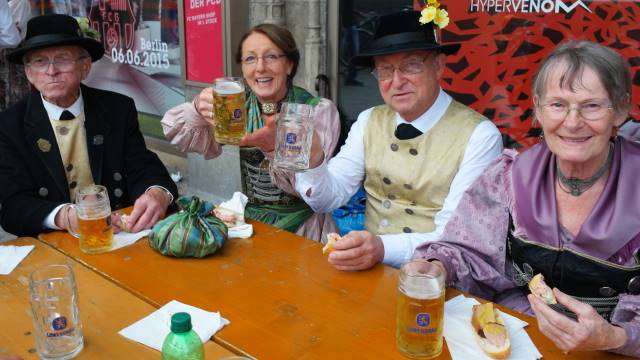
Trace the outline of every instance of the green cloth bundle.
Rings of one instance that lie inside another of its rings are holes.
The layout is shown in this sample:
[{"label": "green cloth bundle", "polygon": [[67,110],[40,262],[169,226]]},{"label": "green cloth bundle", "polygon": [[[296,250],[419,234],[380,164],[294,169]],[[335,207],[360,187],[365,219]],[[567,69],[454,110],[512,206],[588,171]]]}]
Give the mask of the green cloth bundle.
[{"label": "green cloth bundle", "polygon": [[227,226],[210,212],[215,207],[212,203],[200,200],[197,196],[179,197],[176,202],[181,210],[156,224],[149,235],[149,243],[151,247],[166,256],[183,257],[195,257],[200,258],[211,254],[221,248],[227,236]]}]

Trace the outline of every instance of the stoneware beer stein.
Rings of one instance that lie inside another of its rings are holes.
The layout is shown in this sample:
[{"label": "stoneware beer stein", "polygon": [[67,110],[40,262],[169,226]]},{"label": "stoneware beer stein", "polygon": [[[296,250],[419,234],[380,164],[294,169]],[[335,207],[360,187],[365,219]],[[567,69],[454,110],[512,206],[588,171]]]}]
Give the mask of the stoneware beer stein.
[{"label": "stoneware beer stein", "polygon": [[277,119],[276,142],[273,166],[296,171],[303,171],[309,169],[310,153],[313,136],[314,109],[312,105],[292,103],[282,103],[280,112]]},{"label": "stoneware beer stein", "polygon": [[437,356],[442,352],[443,340],[445,281],[441,268],[425,260],[415,260],[403,265],[400,271],[398,291],[396,339],[398,349],[406,356],[416,359],[429,359]]},{"label": "stoneware beer stein", "polygon": [[214,117],[213,121],[215,138],[218,143],[225,144],[238,144],[246,132],[245,88],[242,78],[231,77],[216,78],[212,87],[214,99],[213,110]]},{"label": "stoneware beer stein", "polygon": [[79,238],[79,242],[80,250],[86,253],[95,254],[108,251],[112,248],[113,242],[113,231],[111,225],[111,209],[107,189],[101,185],[91,185],[78,189],[76,197],[76,204],[74,206],[76,212],[78,225],[78,233],[73,235]]},{"label": "stoneware beer stein", "polygon": [[77,355],[83,348],[83,333],[79,315],[77,291],[74,274],[71,268],[65,264],[59,265],[49,265],[33,271],[30,276],[29,288],[36,345],[36,350],[40,358],[45,360],[60,359],[69,359]]}]

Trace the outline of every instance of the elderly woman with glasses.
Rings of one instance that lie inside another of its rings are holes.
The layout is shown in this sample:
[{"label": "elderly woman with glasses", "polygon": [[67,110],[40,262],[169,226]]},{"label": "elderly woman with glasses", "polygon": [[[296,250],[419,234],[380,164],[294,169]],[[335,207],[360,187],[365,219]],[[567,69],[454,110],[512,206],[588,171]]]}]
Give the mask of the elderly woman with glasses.
[{"label": "elderly woman with glasses", "polygon": [[[248,133],[240,143],[241,174],[243,191],[249,198],[245,216],[252,218],[318,241],[325,233],[335,231],[335,226],[329,214],[316,214],[298,196],[295,190],[295,177],[293,172],[277,169],[269,166],[274,154],[273,141],[263,141],[275,137],[275,119],[281,103],[290,102],[315,105],[314,128],[322,143],[324,159],[328,159],[333,155],[340,133],[340,123],[338,111],[330,100],[313,96],[306,90],[292,84],[299,64],[300,54],[292,34],[285,27],[269,24],[261,24],[250,29],[241,40],[236,55],[236,61],[242,65],[242,72],[248,88],[246,96],[247,124]],[[168,111],[161,122],[166,136],[181,150],[201,153],[208,159],[217,157],[222,151],[221,145],[214,140],[211,124],[205,119],[213,119],[213,97],[212,88],[206,88],[190,103],[182,104]]]},{"label": "elderly woman with glasses", "polygon": [[[541,65],[533,86],[535,117],[542,127],[544,138],[539,144],[520,154],[507,150],[467,191],[438,241],[424,244],[417,248],[414,257],[429,260],[446,271],[447,284],[520,311],[535,314],[541,331],[563,350],[607,350],[633,356],[640,356],[640,232],[640,187],[636,184],[640,173],[640,144],[616,136],[616,130],[627,118],[630,107],[631,85],[629,67],[622,57],[609,48],[587,41],[565,43],[554,50]],[[535,274],[541,274],[552,289],[558,304],[551,305],[528,293],[527,284]]]}]

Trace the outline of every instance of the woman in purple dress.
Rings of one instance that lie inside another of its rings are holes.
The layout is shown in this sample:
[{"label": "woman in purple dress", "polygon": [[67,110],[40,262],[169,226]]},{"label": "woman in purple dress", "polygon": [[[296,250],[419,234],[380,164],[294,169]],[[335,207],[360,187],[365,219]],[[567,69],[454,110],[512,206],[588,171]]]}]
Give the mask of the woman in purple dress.
[{"label": "woman in purple dress", "polygon": [[[640,227],[640,144],[616,136],[618,127],[627,119],[630,107],[631,82],[628,63],[612,49],[591,42],[567,42],[554,50],[542,64],[534,82],[535,117],[542,127],[545,140],[520,155],[508,150],[466,192],[439,241],[423,244],[415,252],[414,257],[432,260],[432,264],[445,268],[448,285],[526,313],[535,314],[541,331],[563,350],[607,350],[627,355],[640,356]],[[532,276],[541,273],[552,288],[559,304],[550,306],[538,298],[528,294],[527,285]]]}]

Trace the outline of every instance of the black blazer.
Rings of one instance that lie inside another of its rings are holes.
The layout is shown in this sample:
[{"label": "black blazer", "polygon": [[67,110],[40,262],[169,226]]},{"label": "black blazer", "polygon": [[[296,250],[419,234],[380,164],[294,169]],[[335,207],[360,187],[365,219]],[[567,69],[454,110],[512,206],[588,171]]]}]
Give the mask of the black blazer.
[{"label": "black blazer", "polygon": [[[53,130],[39,92],[35,91],[26,98],[0,114],[0,222],[5,230],[18,236],[35,235],[47,230],[43,224],[46,217],[57,206],[71,201],[61,157]],[[89,160],[94,182],[105,186],[108,190],[112,210],[130,206],[149,186],[158,185],[165,187],[177,198],[177,189],[166,169],[156,155],[147,149],[140,131],[135,105],[131,98],[112,92],[92,88],[81,85],[84,104],[85,126]]]}]

